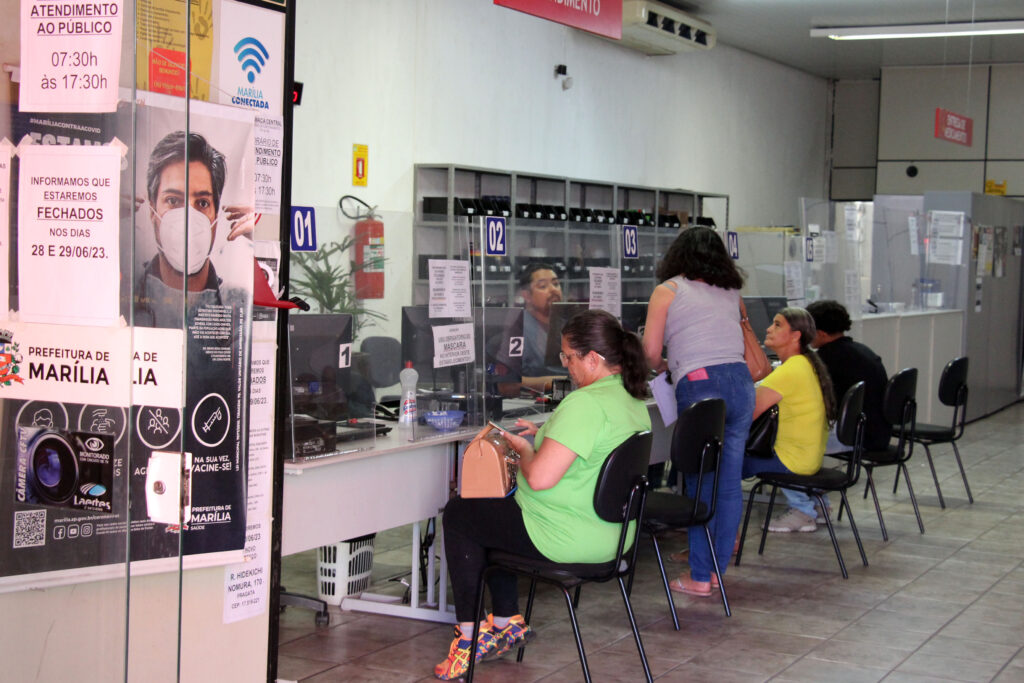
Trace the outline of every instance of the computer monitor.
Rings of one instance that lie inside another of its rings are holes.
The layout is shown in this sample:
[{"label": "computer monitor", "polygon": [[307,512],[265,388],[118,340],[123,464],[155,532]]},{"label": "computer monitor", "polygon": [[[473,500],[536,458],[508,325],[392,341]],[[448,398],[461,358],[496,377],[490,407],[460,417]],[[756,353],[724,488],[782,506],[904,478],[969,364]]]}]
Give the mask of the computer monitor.
[{"label": "computer monitor", "polygon": [[[552,306],[549,322],[548,335],[545,350],[545,364],[553,369],[562,367],[559,355],[561,351],[561,336],[563,327],[573,316],[590,308],[589,302],[554,302]],[[564,367],[561,372],[556,374],[568,374]]]},{"label": "computer monitor", "polygon": [[646,321],[648,302],[644,301],[642,302],[623,302],[621,305],[621,323],[624,329],[642,335],[644,326]]},{"label": "computer monitor", "polygon": [[373,405],[372,388],[368,396],[360,396],[353,389],[352,364],[352,317],[348,314],[294,314],[289,317],[289,369],[292,387],[292,411],[322,420],[339,420],[371,413]]},{"label": "computer monitor", "polygon": [[787,299],[783,297],[742,297],[751,326],[759,340],[763,344],[767,328],[771,323],[777,313],[788,305]]},{"label": "computer monitor", "polygon": [[[489,392],[493,384],[521,381],[523,345],[523,309],[510,307],[474,307],[473,312],[474,338],[474,359],[477,367],[482,367]],[[473,381],[473,362],[435,369],[434,327],[470,322],[468,319],[450,318],[429,318],[429,306],[404,306],[402,310],[402,360],[412,362],[419,375],[419,385],[432,391],[452,390],[457,393],[466,393],[470,388],[469,382]]]}]

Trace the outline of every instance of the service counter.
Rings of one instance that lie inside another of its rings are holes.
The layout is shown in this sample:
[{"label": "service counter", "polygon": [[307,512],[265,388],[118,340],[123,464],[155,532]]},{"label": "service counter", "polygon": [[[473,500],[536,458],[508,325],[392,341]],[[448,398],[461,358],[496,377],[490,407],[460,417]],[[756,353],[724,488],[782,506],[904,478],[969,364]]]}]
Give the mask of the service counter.
[{"label": "service counter", "polygon": [[[285,463],[282,512],[282,555],[288,555],[401,526],[412,525],[412,549],[410,557],[412,605],[400,605],[392,599],[369,595],[343,599],[342,608],[450,623],[455,618],[446,602],[446,581],[439,581],[435,596],[435,569],[446,577],[445,560],[440,550],[441,528],[437,525],[436,550],[429,554],[427,594],[423,605],[419,603],[420,522],[436,518],[456,489],[456,464],[460,448],[479,431],[479,427],[462,428],[451,433],[433,433],[429,428],[398,426],[364,449],[321,458]],[[667,460],[671,431],[664,428],[656,406],[650,401],[653,434],[652,463]],[[550,413],[527,416],[532,421],[543,422]],[[433,564],[434,555],[442,557],[438,569]]]},{"label": "service counter", "polygon": [[928,310],[893,313],[865,314],[861,320],[855,322],[850,336],[872,348],[881,357],[889,376],[902,368],[915,367],[919,370],[917,389],[917,422],[948,425],[952,418],[952,409],[938,401],[938,385],[944,366],[951,360],[963,354],[963,310]]}]

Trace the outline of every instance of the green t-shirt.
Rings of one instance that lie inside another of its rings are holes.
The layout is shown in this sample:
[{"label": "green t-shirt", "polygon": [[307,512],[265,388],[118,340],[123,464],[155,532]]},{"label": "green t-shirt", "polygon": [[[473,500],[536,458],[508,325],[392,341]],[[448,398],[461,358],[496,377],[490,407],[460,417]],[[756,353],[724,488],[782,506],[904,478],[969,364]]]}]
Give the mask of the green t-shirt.
[{"label": "green t-shirt", "polygon": [[539,550],[552,561],[570,563],[599,563],[614,559],[620,529],[618,525],[601,520],[593,508],[593,496],[598,476],[605,460],[612,450],[636,432],[651,429],[649,412],[644,402],[629,395],[624,388],[620,375],[611,375],[570,393],[540,429],[535,437],[535,448],[539,450],[544,439],[551,438],[578,454],[564,476],[550,489],[539,491],[531,489],[523,476],[519,477],[515,498],[521,509],[529,537]]},{"label": "green t-shirt", "polygon": [[819,382],[810,361],[801,353],[789,358],[762,381],[760,385],[778,392],[782,397],[779,403],[779,426],[775,446],[775,451],[782,463],[792,472],[803,475],[814,474],[821,468],[828,435],[825,407]]}]

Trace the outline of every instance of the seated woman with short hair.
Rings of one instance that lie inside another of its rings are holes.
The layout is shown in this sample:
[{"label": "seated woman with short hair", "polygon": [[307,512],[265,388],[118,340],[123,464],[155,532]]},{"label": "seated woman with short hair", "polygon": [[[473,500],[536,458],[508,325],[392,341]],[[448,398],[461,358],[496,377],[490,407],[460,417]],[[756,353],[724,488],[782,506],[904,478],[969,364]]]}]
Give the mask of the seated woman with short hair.
[{"label": "seated woman with short hair", "polygon": [[[536,437],[532,446],[524,437],[501,432],[521,457],[516,495],[499,499],[451,499],[443,511],[445,549],[458,624],[447,658],[435,667],[434,674],[443,681],[463,676],[468,668],[474,622],[484,616],[476,613],[476,590],[489,550],[495,549],[560,563],[599,563],[614,560],[621,527],[598,518],[593,506],[594,488],[606,457],[634,433],[651,429],[650,415],[645,404],[647,365],[639,337],[623,330],[614,316],[595,308],[576,315],[563,327],[560,358],[577,388],[565,398],[541,428],[523,419],[516,422]],[[522,644],[533,632],[519,613],[516,575],[497,571],[487,578],[494,611],[483,623],[474,654],[478,661],[501,655]]]},{"label": "seated woman with short hair", "polygon": [[[828,425],[835,420],[836,404],[828,371],[810,345],[816,334],[813,317],[803,308],[789,307],[778,312],[767,330],[765,345],[777,354],[782,363],[759,384],[756,390],[754,414],[755,419],[775,404],[779,406],[779,425],[772,459],[744,457],[743,478],[762,472],[790,472],[803,475],[816,473],[821,468],[828,436]],[[770,523],[769,530],[780,532],[816,530],[816,513],[812,501],[807,497],[791,496],[792,492],[782,488],[791,509]]]}]

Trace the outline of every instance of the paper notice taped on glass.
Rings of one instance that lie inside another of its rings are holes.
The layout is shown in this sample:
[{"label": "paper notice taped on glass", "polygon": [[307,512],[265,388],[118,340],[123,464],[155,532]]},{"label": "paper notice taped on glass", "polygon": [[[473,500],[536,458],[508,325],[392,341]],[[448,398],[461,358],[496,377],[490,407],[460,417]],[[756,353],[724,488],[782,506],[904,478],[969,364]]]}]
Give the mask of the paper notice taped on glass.
[{"label": "paper notice taped on glass", "polygon": [[933,237],[929,242],[928,246],[927,257],[928,263],[934,264],[957,265],[961,263],[963,241],[958,238],[947,238]]},{"label": "paper notice taped on glass", "polygon": [[942,211],[932,211],[928,213],[929,227],[929,234],[933,236],[950,237],[962,237],[964,226],[964,212]]},{"label": "paper notice taped on glass", "polygon": [[856,270],[846,270],[844,273],[844,298],[846,307],[851,314],[855,311],[859,313],[861,309],[861,289],[859,272]]},{"label": "paper notice taped on glass", "polygon": [[838,263],[839,259],[839,252],[837,236],[835,232],[827,231],[823,233],[824,253],[824,262],[830,264]]},{"label": "paper notice taped on glass", "polygon": [[434,355],[433,364],[434,368],[441,368],[459,364],[472,363],[475,359],[474,331],[473,322],[450,325],[442,325],[432,327],[434,342]]},{"label": "paper notice taped on glass", "polygon": [[617,268],[591,267],[589,271],[590,287],[590,301],[589,308],[594,309],[601,309],[609,312],[617,317],[621,317],[621,277],[620,272]]},{"label": "paper notice taped on glass", "polygon": [[785,296],[791,302],[795,302],[801,300],[805,297],[802,263],[798,261],[786,261],[784,265],[785,289]]},{"label": "paper notice taped on glass", "polygon": [[857,205],[849,204],[845,206],[844,212],[846,239],[849,241],[859,241],[859,213]]},{"label": "paper notice taped on glass", "polygon": [[910,249],[910,254],[915,256],[919,255],[919,234],[917,216],[912,215],[908,217],[908,230]]},{"label": "paper notice taped on glass", "polygon": [[429,318],[448,317],[458,317],[463,318],[471,316],[470,282],[469,261],[442,259],[430,259],[428,263],[429,275]]}]

